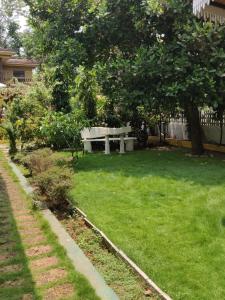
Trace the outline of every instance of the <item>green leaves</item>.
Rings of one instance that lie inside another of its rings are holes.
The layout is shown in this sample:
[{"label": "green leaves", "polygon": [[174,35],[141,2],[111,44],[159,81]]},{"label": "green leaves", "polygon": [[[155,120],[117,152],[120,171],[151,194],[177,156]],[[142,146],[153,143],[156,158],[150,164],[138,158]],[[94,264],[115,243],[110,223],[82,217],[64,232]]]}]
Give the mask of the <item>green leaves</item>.
[{"label": "green leaves", "polygon": [[98,88],[96,78],[96,74],[95,70],[88,70],[83,67],[80,66],[77,70],[78,75],[77,76],[75,80],[75,87],[74,94],[71,100],[71,105],[73,109],[81,109],[84,114],[84,115],[88,120],[92,121],[96,118],[97,112],[96,108],[97,104],[97,96]]},{"label": "green leaves", "polygon": [[40,127],[41,133],[47,145],[52,146],[57,149],[63,148],[78,149],[81,145],[81,139],[80,132],[84,127],[88,126],[88,122],[85,119],[83,115],[79,112],[70,113],[66,114],[62,112],[49,112],[43,119]]}]

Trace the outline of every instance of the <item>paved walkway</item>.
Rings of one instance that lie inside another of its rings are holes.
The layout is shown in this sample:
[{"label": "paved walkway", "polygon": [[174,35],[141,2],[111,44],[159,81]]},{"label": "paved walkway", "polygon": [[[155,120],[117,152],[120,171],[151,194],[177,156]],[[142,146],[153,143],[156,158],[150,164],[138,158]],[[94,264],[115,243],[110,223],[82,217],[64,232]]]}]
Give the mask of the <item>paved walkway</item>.
[{"label": "paved walkway", "polygon": [[0,299],[6,300],[8,299],[13,300],[22,299],[20,300],[41,299],[69,299],[74,298],[75,292],[75,287],[70,281],[68,271],[62,265],[59,258],[49,242],[48,242],[39,222],[28,206],[24,195],[12,178],[5,169],[2,161],[0,159]]}]

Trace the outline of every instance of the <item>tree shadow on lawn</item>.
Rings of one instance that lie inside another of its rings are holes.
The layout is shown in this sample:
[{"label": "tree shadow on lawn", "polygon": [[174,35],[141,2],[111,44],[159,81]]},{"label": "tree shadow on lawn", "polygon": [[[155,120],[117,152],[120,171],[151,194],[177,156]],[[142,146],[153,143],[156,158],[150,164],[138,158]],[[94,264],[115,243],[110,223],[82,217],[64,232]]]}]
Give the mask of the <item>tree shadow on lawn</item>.
[{"label": "tree shadow on lawn", "polygon": [[149,150],[137,151],[121,155],[113,152],[111,155],[107,156],[101,153],[87,154],[80,159],[77,165],[74,166],[74,172],[105,172],[118,174],[128,177],[134,177],[141,178],[150,176],[158,177],[197,184],[205,186],[221,185],[225,185],[225,156],[217,157],[190,157],[186,155],[188,152],[182,149],[176,149],[171,151]]},{"label": "tree shadow on lawn", "polygon": [[0,299],[9,300],[14,300],[25,298],[33,297],[33,299],[39,299],[37,295],[31,273],[29,269],[28,264],[27,258],[25,254],[24,248],[18,231],[15,219],[13,215],[11,206],[10,205],[9,198],[5,184],[1,176],[0,177],[0,258]]}]

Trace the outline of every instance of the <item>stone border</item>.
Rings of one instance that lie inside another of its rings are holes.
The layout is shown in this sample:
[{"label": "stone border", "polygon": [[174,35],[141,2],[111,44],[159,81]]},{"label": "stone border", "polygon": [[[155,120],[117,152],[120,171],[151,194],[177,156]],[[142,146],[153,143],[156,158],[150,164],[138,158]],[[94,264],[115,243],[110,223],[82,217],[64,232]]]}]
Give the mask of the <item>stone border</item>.
[{"label": "stone border", "polygon": [[[191,141],[187,140],[183,140],[171,138],[166,138],[165,141],[167,144],[171,146],[184,148],[191,149],[192,147]],[[209,151],[223,153],[225,153],[225,147],[224,145],[220,145],[214,144],[204,143],[203,146],[204,150]],[[155,146],[159,145],[160,140],[158,136],[149,136],[148,139],[149,144],[151,144]]]},{"label": "stone border", "polygon": [[[118,296],[115,293],[112,289],[108,286],[103,278],[83,252],[76,243],[67,232],[62,225],[49,209],[45,209],[40,211],[44,218],[49,224],[51,229],[57,237],[60,244],[66,251],[67,254],[76,270],[84,276],[90,283],[96,292],[97,295],[103,300],[119,300]],[[27,195],[31,196],[33,192],[33,188],[32,188],[17,166],[7,157],[8,163],[19,180],[20,184]]]},{"label": "stone border", "polygon": [[[83,252],[71,237],[52,213],[49,209],[45,209],[41,211],[43,215],[50,225],[52,230],[58,238],[60,243],[66,250],[68,257],[70,257],[75,268],[87,278],[92,285],[96,291],[97,295],[102,299],[107,300],[119,300],[118,296],[114,292],[111,288],[108,287],[104,280],[94,267],[87,257],[85,256]],[[76,211],[82,216],[86,224],[96,232],[100,235],[106,246],[119,256],[143,279],[145,283],[159,295],[161,299],[166,300],[172,300],[172,298],[160,289],[128,256],[121,250],[100,230],[89,220],[88,220],[87,216],[83,211],[76,207]],[[16,176],[18,177],[20,183],[24,190],[28,195],[32,195],[33,189],[30,185],[17,166],[8,158],[8,162]]]},{"label": "stone border", "polygon": [[[167,138],[166,141],[168,144],[172,146],[186,148],[191,149],[192,147],[191,141],[185,140],[181,140],[177,139]],[[223,153],[225,153],[225,146],[221,145],[212,144],[204,143],[203,146],[204,150],[209,151]]]}]

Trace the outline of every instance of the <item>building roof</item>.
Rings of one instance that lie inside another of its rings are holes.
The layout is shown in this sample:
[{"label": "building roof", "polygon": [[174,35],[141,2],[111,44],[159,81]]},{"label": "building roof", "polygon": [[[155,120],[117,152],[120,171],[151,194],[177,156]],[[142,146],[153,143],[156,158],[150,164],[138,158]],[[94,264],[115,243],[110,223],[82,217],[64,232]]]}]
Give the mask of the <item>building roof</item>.
[{"label": "building roof", "polygon": [[0,56],[6,56],[10,57],[16,54],[15,53],[12,49],[5,48],[1,48],[0,46]]},{"label": "building roof", "polygon": [[4,66],[19,67],[27,67],[34,68],[38,66],[38,62],[34,60],[30,59],[23,58],[19,58],[15,56],[15,52],[13,52],[13,50],[5,48],[1,48],[0,46],[0,56],[3,60],[3,64]]},{"label": "building roof", "polygon": [[12,49],[0,47],[0,51],[10,51],[11,53]]},{"label": "building roof", "polygon": [[15,66],[13,67],[17,66],[19,67],[21,66],[25,66],[34,68],[38,66],[38,62],[34,60],[30,59],[20,58],[11,58],[7,60],[4,63],[5,66]]}]

